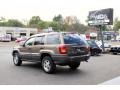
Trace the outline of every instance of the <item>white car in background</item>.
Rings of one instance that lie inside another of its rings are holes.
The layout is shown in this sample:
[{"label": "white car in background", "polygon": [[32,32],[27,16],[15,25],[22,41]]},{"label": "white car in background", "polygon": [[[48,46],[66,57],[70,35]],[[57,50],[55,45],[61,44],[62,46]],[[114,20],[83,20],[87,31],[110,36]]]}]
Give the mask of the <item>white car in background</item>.
[{"label": "white car in background", "polygon": [[10,42],[11,40],[11,35],[9,34],[1,34],[0,37],[0,41],[5,42]]},{"label": "white car in background", "polygon": [[[104,45],[105,51],[109,51],[111,47],[111,44],[109,43],[104,41]],[[102,41],[95,41],[100,48],[102,49]]]}]

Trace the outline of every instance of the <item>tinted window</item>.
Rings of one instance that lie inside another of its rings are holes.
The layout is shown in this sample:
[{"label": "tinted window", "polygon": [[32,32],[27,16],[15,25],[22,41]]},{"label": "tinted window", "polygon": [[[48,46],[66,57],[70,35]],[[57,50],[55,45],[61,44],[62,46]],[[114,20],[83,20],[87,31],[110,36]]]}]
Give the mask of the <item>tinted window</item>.
[{"label": "tinted window", "polygon": [[82,45],[86,45],[87,44],[85,40],[80,36],[77,34],[66,33],[62,35],[64,36],[64,42],[65,44],[69,44]]},{"label": "tinted window", "polygon": [[52,35],[47,35],[47,44],[60,44],[60,35],[58,34],[50,34]]},{"label": "tinted window", "polygon": [[43,45],[44,43],[44,36],[40,36],[42,37],[36,37],[35,40],[34,45]]},{"label": "tinted window", "polygon": [[98,46],[95,41],[89,40],[87,41],[90,46],[93,47],[97,47]]},{"label": "tinted window", "polygon": [[30,38],[25,44],[25,46],[32,46],[34,42],[35,38]]}]

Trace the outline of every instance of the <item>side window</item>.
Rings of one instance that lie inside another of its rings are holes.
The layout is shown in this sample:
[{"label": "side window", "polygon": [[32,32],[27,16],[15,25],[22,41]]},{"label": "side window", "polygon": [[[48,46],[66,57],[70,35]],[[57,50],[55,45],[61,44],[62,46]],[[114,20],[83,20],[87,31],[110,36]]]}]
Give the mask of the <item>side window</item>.
[{"label": "side window", "polygon": [[47,35],[47,44],[60,44],[60,35],[58,34],[50,34],[52,35]]},{"label": "side window", "polygon": [[35,38],[30,38],[27,42],[26,40],[25,46],[32,46],[34,42]]},{"label": "side window", "polygon": [[41,37],[36,37],[35,40],[34,45],[43,45],[44,43],[44,36],[39,36]]}]

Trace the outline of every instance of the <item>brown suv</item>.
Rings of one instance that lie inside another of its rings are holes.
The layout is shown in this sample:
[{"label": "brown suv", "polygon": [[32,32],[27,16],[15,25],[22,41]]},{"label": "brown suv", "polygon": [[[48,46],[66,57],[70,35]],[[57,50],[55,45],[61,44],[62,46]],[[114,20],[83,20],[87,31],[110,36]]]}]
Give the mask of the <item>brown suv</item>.
[{"label": "brown suv", "polygon": [[39,34],[34,35],[29,38],[23,43],[19,46],[18,47],[14,47],[12,54],[13,56],[13,61],[16,66],[20,66],[22,63],[22,61],[40,62],[42,66],[44,71],[47,73],[53,73],[55,71],[56,67],[56,65],[68,65],[71,69],[75,69],[80,66],[81,61],[87,61],[89,59],[90,55],[90,50],[88,45],[86,41],[79,36],[78,34],[69,32],[53,32],[49,33],[45,33]]}]

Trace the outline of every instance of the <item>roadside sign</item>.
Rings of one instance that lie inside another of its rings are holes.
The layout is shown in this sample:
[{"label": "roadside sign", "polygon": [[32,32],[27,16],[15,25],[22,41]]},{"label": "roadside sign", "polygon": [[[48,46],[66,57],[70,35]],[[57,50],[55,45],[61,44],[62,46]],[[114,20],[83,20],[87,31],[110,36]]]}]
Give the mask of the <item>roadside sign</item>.
[{"label": "roadside sign", "polygon": [[111,8],[106,9],[98,10],[94,11],[90,11],[88,17],[88,25],[112,25],[113,23],[113,9]]}]

